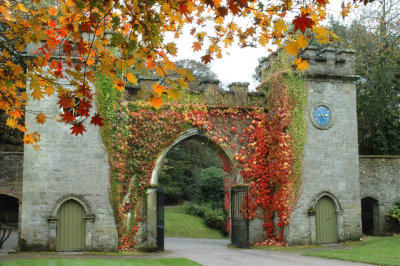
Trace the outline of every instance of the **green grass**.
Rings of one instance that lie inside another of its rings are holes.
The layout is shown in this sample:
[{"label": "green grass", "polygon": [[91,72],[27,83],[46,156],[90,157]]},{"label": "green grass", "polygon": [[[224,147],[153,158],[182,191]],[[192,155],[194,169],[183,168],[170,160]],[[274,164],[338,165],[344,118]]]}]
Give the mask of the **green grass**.
[{"label": "green grass", "polygon": [[201,265],[188,259],[184,258],[163,258],[161,259],[38,259],[16,260],[0,263],[1,266],[31,266],[35,265],[46,266],[50,266],[54,265],[61,266],[99,266],[97,265],[106,266],[118,266],[122,265],[147,266],[170,265],[177,266],[182,265],[186,266],[195,265]]},{"label": "green grass", "polygon": [[196,238],[221,239],[227,239],[228,237],[223,235],[220,231],[208,227],[205,223],[203,219],[199,217],[190,215],[185,213],[182,205],[177,206],[171,206],[165,207],[165,236],[168,237]]},{"label": "green grass", "polygon": [[382,265],[400,265],[400,236],[395,236],[393,237],[366,237],[364,241],[359,242],[355,242],[350,244],[343,244],[343,249],[332,250],[326,251],[313,251],[302,253],[305,255],[344,260],[348,261],[361,262]]}]

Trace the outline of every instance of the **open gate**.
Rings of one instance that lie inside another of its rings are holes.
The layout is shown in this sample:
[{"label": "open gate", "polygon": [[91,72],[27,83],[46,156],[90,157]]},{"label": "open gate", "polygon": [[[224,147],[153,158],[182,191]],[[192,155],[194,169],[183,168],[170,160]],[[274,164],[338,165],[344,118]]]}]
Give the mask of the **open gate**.
[{"label": "open gate", "polygon": [[231,245],[242,248],[249,248],[249,214],[248,191],[248,186],[246,185],[231,186]]},{"label": "open gate", "polygon": [[164,192],[162,188],[161,187],[157,189],[157,246],[159,250],[164,251]]}]

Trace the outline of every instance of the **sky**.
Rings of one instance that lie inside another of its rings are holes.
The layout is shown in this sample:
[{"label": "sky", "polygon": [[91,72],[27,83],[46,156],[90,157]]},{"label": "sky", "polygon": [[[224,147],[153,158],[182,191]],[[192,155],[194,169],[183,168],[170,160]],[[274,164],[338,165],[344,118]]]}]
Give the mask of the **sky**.
[{"label": "sky", "polygon": [[[258,58],[269,55],[268,49],[269,47],[245,48],[241,48],[234,44],[231,48],[225,49],[230,55],[224,54],[222,59],[215,58],[210,64],[212,70],[217,74],[218,78],[222,83],[222,86],[226,87],[233,82],[250,82],[249,90],[254,90],[258,83],[252,77],[253,74],[258,63]],[[194,59],[200,62],[200,58],[205,52],[193,52],[192,45],[193,39],[189,37],[188,31],[190,30],[189,28],[183,30],[187,32],[179,39],[174,41],[176,42],[178,50],[178,56],[174,59],[178,60],[183,59]],[[340,8],[342,1],[335,0],[331,0],[332,3],[327,6],[328,11],[328,15],[332,15],[337,18],[339,18]]]}]

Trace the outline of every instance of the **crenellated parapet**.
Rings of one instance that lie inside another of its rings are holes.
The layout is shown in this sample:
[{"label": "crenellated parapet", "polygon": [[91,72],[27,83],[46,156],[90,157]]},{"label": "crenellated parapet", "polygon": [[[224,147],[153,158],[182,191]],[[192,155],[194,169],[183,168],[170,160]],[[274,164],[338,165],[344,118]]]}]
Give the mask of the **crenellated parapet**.
[{"label": "crenellated parapet", "polygon": [[[339,50],[332,47],[328,47],[321,49],[315,46],[308,46],[303,52],[300,59],[307,60],[308,64],[308,70],[304,71],[308,79],[317,78],[330,79],[334,78],[335,79],[357,80],[358,76],[355,76],[355,50],[349,49],[343,49]],[[270,55],[260,62],[260,65],[258,75],[263,78],[273,62],[277,59],[277,53],[275,52]],[[291,57],[288,61],[292,62],[295,58]]]},{"label": "crenellated parapet", "polygon": [[338,50],[336,48],[330,47],[324,48],[320,50],[314,46],[310,46],[305,49],[303,55],[300,57],[304,60],[307,60],[309,69],[306,71],[306,75],[332,77],[344,77],[355,78],[355,51],[350,49],[346,49]]},{"label": "crenellated parapet", "polygon": [[[228,85],[229,90],[223,90],[220,86],[220,81],[216,79],[202,79],[196,88],[187,88],[184,93],[190,95],[189,98],[196,97],[203,100],[206,105],[215,106],[226,106],[257,107],[261,107],[266,106],[266,100],[264,94],[260,92],[249,91],[249,82],[234,82]],[[127,93],[130,100],[147,100],[151,95],[152,88],[155,83],[159,83],[160,79],[156,77],[151,76],[147,77],[138,77],[138,86],[126,86]],[[184,99],[179,99],[178,101],[184,101]]]}]

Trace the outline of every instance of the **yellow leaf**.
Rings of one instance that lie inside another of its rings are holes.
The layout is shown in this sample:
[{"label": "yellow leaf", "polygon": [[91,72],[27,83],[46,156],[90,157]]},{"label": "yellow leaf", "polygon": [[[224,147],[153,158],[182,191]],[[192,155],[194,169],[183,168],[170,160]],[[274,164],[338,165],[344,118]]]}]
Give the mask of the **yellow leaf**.
[{"label": "yellow leaf", "polygon": [[6,122],[6,125],[9,127],[13,128],[17,128],[18,124],[17,120],[13,118],[11,118],[9,117]]},{"label": "yellow leaf", "polygon": [[289,42],[289,44],[288,42],[284,48],[289,55],[290,56],[298,55],[297,54],[299,49],[299,45],[295,42]]},{"label": "yellow leaf", "polygon": [[296,67],[296,69],[300,70],[304,72],[304,71],[310,69],[308,68],[309,64],[307,61],[300,58],[296,58],[293,62]]},{"label": "yellow leaf", "polygon": [[268,42],[268,39],[263,35],[261,35],[259,39],[259,42],[261,46],[265,47]]},{"label": "yellow leaf", "polygon": [[287,27],[284,20],[282,19],[277,19],[279,20],[275,21],[274,26],[273,26],[275,31],[278,33],[282,33],[286,31],[287,29]]},{"label": "yellow leaf", "polygon": [[174,89],[169,89],[167,93],[168,94],[168,98],[175,100],[177,100],[180,96],[180,92],[178,90]]},{"label": "yellow leaf", "polygon": [[21,3],[20,2],[17,6],[18,9],[23,12],[27,13],[28,12],[28,8],[27,10],[24,5]]},{"label": "yellow leaf", "polygon": [[136,76],[131,73],[128,73],[126,76],[128,82],[135,84],[137,84],[137,80]]},{"label": "yellow leaf", "polygon": [[151,100],[151,104],[154,108],[159,109],[161,107],[162,103],[162,98],[160,97],[153,97]]},{"label": "yellow leaf", "polygon": [[45,114],[41,112],[42,113],[37,114],[36,118],[35,118],[37,122],[37,123],[42,124],[44,124],[46,122],[46,118]]},{"label": "yellow leaf", "polygon": [[166,46],[167,51],[172,55],[175,56],[177,53],[177,48],[175,43],[171,42],[172,43],[168,43]]},{"label": "yellow leaf", "polygon": [[39,99],[44,98],[42,89],[40,87],[38,88],[34,88],[31,94],[32,98],[36,100],[41,100]]},{"label": "yellow leaf", "polygon": [[299,47],[304,50],[307,46],[308,45],[308,41],[307,38],[304,37],[304,35],[301,35],[297,37],[296,41]]},{"label": "yellow leaf", "polygon": [[39,145],[35,144],[34,143],[33,148],[35,151],[41,150],[40,149]]}]

